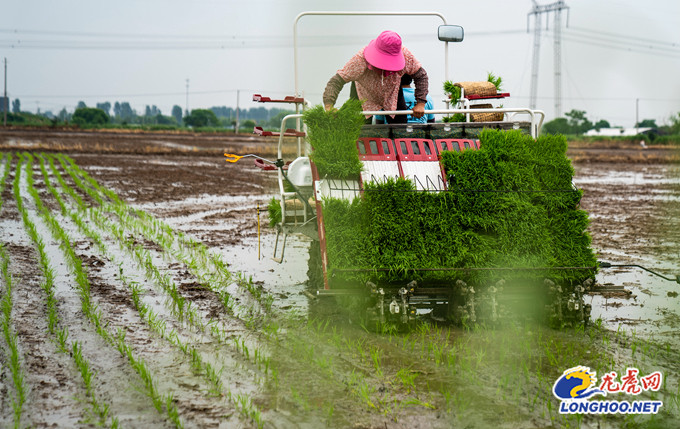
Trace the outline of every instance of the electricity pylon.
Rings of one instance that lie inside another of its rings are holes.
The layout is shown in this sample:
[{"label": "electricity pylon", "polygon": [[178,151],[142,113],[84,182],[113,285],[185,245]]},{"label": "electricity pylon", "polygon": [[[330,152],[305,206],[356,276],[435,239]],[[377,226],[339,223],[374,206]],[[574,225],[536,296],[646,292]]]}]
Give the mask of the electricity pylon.
[{"label": "electricity pylon", "polygon": [[[554,73],[555,109],[555,117],[561,117],[561,83],[562,79],[561,52],[561,12],[565,9],[569,9],[564,0],[560,0],[547,5],[540,5],[534,0],[532,0],[533,4],[533,9],[527,14],[527,32],[529,29],[529,17],[534,15],[534,42],[533,47],[532,70],[530,102],[530,107],[535,110],[538,88],[538,78],[540,47],[541,29],[541,18],[542,14],[547,14],[551,12],[555,12],[554,35]],[[548,19],[546,19],[546,31],[548,28]]]}]

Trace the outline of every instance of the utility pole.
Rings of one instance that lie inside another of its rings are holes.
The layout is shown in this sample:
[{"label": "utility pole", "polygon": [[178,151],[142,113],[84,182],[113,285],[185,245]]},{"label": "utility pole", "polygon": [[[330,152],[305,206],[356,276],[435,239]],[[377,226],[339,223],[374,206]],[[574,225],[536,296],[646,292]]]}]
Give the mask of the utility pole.
[{"label": "utility pole", "polygon": [[562,98],[562,93],[561,89],[562,79],[561,52],[561,12],[563,8],[567,8],[563,1],[560,1],[561,5],[555,9],[554,36],[554,86],[555,98],[554,102],[555,112],[555,117],[557,118],[562,116],[562,108],[561,104]]},{"label": "utility pole", "polygon": [[[535,110],[538,88],[538,76],[540,47],[541,25],[541,15],[545,13],[555,12],[554,35],[554,73],[555,109],[555,117],[560,117],[562,113],[562,108],[561,103],[562,99],[561,84],[562,80],[561,51],[561,12],[565,9],[569,9],[564,0],[559,0],[551,4],[545,5],[540,5],[534,0],[532,0],[533,4],[533,9],[527,14],[527,31],[531,14],[535,16],[534,41],[534,45],[532,67],[532,73],[530,107]],[[548,21],[546,18],[546,30],[548,26]],[[568,25],[568,14],[567,16],[567,27]]]},{"label": "utility pole", "polygon": [[531,14],[535,15],[534,22],[534,37],[532,63],[532,71],[530,95],[530,108],[535,110],[536,106],[538,79],[539,61],[540,49],[541,27],[541,13],[535,12],[539,7],[535,1],[533,1],[534,7],[527,17],[527,31],[528,29],[528,21]]},{"label": "utility pole", "polygon": [[5,56],[4,61],[4,101],[3,99],[4,107],[4,119],[3,124],[6,128],[7,124],[7,115],[8,107],[7,86],[7,60]]},{"label": "utility pole", "polygon": [[636,98],[636,120],[635,122],[636,134],[639,134],[639,129],[638,131],[639,125],[639,98]]},{"label": "utility pole", "polygon": [[188,116],[189,114],[189,108],[188,110],[189,102],[189,80],[187,77],[186,82],[186,95],[185,112],[185,116]]},{"label": "utility pole", "polygon": [[240,91],[241,90],[237,90],[237,100],[236,113],[236,117],[235,134],[238,133],[240,125],[239,107]]}]

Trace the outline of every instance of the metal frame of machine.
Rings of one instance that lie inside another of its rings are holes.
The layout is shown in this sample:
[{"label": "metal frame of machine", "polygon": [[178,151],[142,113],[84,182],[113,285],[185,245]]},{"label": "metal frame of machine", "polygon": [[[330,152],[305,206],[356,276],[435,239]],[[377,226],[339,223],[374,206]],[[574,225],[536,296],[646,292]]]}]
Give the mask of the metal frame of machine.
[{"label": "metal frame of machine", "polygon": [[[281,210],[281,221],[277,226],[274,260],[282,263],[285,253],[286,239],[289,234],[301,233],[319,241],[324,282],[317,295],[343,294],[347,291],[330,290],[328,278],[328,263],[322,201],[330,197],[352,199],[360,196],[366,181],[379,181],[387,177],[406,177],[414,181],[418,190],[434,192],[446,190],[446,179],[438,158],[440,150],[474,150],[479,148],[479,141],[472,138],[442,138],[438,139],[367,137],[357,140],[357,149],[364,163],[364,170],[358,180],[336,180],[319,176],[314,164],[308,158],[312,148],[303,142],[305,130],[301,112],[308,104],[301,96],[298,75],[297,25],[303,16],[343,15],[348,16],[368,15],[403,16],[438,16],[446,26],[446,19],[438,12],[303,12],[296,17],[294,25],[294,39],[295,95],[281,100],[273,100],[258,94],[253,97],[253,101],[295,103],[296,113],[285,116],[281,123],[280,132],[276,133],[255,129],[256,134],[278,136],[278,145],[276,166]],[[466,114],[466,123],[410,124],[400,125],[404,133],[419,129],[436,130],[445,133],[456,127],[468,130],[486,128],[521,129],[537,139],[545,116],[542,111],[525,108],[494,108],[474,109],[474,113],[504,113],[504,122],[469,122],[470,105],[465,104],[463,108],[426,110],[425,113],[449,115],[460,113]],[[372,285],[367,285],[376,300],[375,313],[383,321],[387,312],[406,322],[414,316],[417,308],[445,302],[450,291],[439,288],[419,288],[412,282],[387,295],[385,289]],[[297,141],[297,158],[288,164],[283,161],[283,146],[287,137],[295,137]],[[473,298],[461,310],[474,320],[474,290],[466,285],[458,285]],[[413,113],[410,111],[363,111],[364,115],[403,115]],[[448,78],[448,41],[444,41],[445,77]],[[492,314],[496,314],[495,287],[491,287],[491,300]],[[366,129],[385,130],[386,125],[365,125]],[[295,120],[295,128],[286,128],[291,120]],[[260,161],[259,167],[268,167]],[[519,120],[523,116],[529,120]]]}]

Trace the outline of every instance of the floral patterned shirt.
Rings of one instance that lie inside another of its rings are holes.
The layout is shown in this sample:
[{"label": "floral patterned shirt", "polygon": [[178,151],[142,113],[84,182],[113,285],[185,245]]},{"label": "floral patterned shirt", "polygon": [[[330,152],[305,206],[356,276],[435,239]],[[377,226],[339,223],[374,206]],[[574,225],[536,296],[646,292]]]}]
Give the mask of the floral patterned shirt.
[{"label": "floral patterned shirt", "polygon": [[343,68],[336,73],[346,82],[355,81],[358,98],[362,100],[366,100],[363,105],[363,110],[396,110],[398,96],[398,92],[401,88],[400,84],[401,78],[404,74],[414,74],[421,68],[421,64],[407,48],[401,47],[405,58],[405,66],[403,70],[389,74],[389,72],[382,72],[369,69],[368,64],[363,55],[363,48],[347,62]]}]

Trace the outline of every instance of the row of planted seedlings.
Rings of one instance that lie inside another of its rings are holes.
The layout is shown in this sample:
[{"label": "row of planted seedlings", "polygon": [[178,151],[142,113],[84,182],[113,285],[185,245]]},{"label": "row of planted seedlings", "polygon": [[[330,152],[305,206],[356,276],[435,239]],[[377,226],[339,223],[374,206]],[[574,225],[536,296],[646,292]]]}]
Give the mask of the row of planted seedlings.
[{"label": "row of planted seedlings", "polygon": [[[166,224],[143,211],[131,208],[110,190],[101,186],[70,159],[59,155],[62,165],[71,176],[75,183],[103,208],[116,215],[121,225],[160,245],[166,253],[170,254],[188,267],[190,272],[200,280],[202,285],[217,294],[228,312],[244,322],[244,326],[252,328],[256,322],[265,325],[265,332],[277,332],[278,324],[270,319],[273,297],[261,288],[255,286],[251,278],[246,279],[242,273],[233,274],[228,269],[228,264],[221,259],[219,255],[211,253],[205,245],[180,231],[176,231]],[[224,287],[230,283],[234,283],[244,288],[257,303],[239,304]],[[102,219],[102,212],[91,208],[89,212]],[[73,190],[66,185],[68,193],[72,194]],[[115,202],[110,204],[105,198]],[[71,165],[65,164],[65,160]]]},{"label": "row of planted seedlings", "polygon": [[[361,375],[353,368],[349,368],[350,374],[349,379],[354,380],[348,384],[352,385],[351,392],[363,403],[386,414],[390,414],[393,404],[386,398],[370,398],[375,394],[377,389],[373,384],[368,382],[364,375],[377,374],[379,381],[384,378],[379,368],[379,363],[376,363],[379,352],[376,347],[372,352],[371,365]],[[308,362],[320,367],[321,371],[333,372],[329,363],[332,358],[333,352],[323,352],[321,347],[315,352],[315,341],[309,341],[307,334],[299,335],[295,333],[299,329],[294,329],[286,337],[287,345],[296,356],[305,357]],[[183,234],[174,232],[166,225],[143,212],[136,211],[137,216],[132,219],[148,218],[152,224],[151,231],[162,231],[167,238],[171,240],[175,237],[184,238]],[[202,261],[206,261],[206,248],[203,244],[190,240],[183,243],[185,247],[202,250],[200,257]],[[340,373],[326,373],[334,376],[339,388],[345,389],[348,383],[347,378]],[[113,200],[120,201],[117,196],[110,191],[100,187],[97,183],[89,179],[89,183]],[[430,407],[426,402],[420,401],[416,396],[408,400],[409,405],[415,405],[419,404]],[[209,255],[210,259],[217,262],[216,266],[226,267],[215,255]],[[409,372],[403,368],[397,371],[399,377]],[[269,308],[271,301],[270,296],[262,300],[268,303],[265,308]],[[328,410],[332,410],[331,403],[322,405]],[[225,268],[216,272],[220,273],[229,273]],[[299,392],[292,391],[293,397],[300,396]],[[308,352],[299,353],[302,349]],[[274,322],[268,326],[276,326]],[[275,327],[272,332],[276,333]]]},{"label": "row of planted seedlings", "polygon": [[[386,381],[385,375],[375,370],[379,351],[374,348],[371,364],[362,371],[343,362],[333,363],[331,357],[336,353],[326,347],[320,347],[315,351],[315,344],[327,342],[319,338],[310,339],[307,335],[308,331],[301,332],[299,328],[303,326],[293,319],[277,320],[266,310],[270,309],[272,300],[271,295],[253,287],[251,279],[246,282],[241,281],[261,307],[258,309],[251,307],[247,309],[245,320],[246,327],[253,328],[253,314],[258,314],[258,321],[266,338],[280,351],[295,357],[301,365],[312,364],[322,370],[315,372],[317,377],[321,376],[326,380],[334,381],[337,392],[346,391],[348,386],[356,401],[367,405],[370,410],[394,416],[400,405],[419,405],[431,407],[426,401],[422,401],[414,395],[405,401],[390,400],[381,397],[375,384]],[[87,209],[90,216],[103,216],[99,209],[105,207],[117,216],[121,225],[129,224],[131,228],[158,244],[174,256],[184,262],[208,288],[214,288],[231,278],[226,264],[216,255],[210,253],[206,246],[178,232],[142,211],[131,209],[111,191],[104,188],[77,167],[73,161],[63,156],[58,156],[62,166],[71,176],[76,185],[100,205],[97,209]],[[333,416],[333,398],[316,405],[328,418]],[[305,393],[298,391],[292,381],[289,396],[295,402],[304,402]],[[241,351],[249,355],[247,343],[241,342]],[[281,337],[279,326],[287,327],[285,336]],[[275,367],[273,371],[274,384],[278,385],[276,378],[278,371]],[[406,369],[396,371],[401,376],[408,373]],[[224,298],[224,290],[218,289],[220,296]],[[401,389],[408,393],[411,385]],[[259,352],[256,347],[253,355]],[[269,358],[265,359],[269,366]],[[122,232],[117,235],[122,238]]]},{"label": "row of planted seedlings", "polygon": [[[99,424],[114,427],[118,427],[118,418],[109,415],[109,405],[96,395],[95,391],[96,375],[89,360],[82,355],[82,345],[77,341],[69,339],[68,328],[63,325],[59,317],[58,304],[54,291],[55,274],[46,251],[44,240],[39,234],[35,224],[32,220],[21,196],[20,185],[22,166],[24,158],[20,153],[13,183],[13,192],[24,227],[30,239],[36,248],[39,258],[39,265],[42,277],[41,287],[45,295],[47,311],[47,322],[48,332],[52,337],[60,351],[71,356],[82,379],[89,402],[90,414],[96,417]],[[27,179],[30,190],[35,191],[31,185],[32,180],[30,172]],[[31,161],[26,163],[27,171],[30,171]],[[46,210],[41,205],[40,210]],[[5,272],[6,267],[2,267]]]},{"label": "row of planted seedlings", "polygon": [[[443,362],[445,358],[449,362],[449,366],[454,371],[460,372],[469,375],[475,371],[464,371],[476,362],[475,370],[484,356],[484,351],[477,351],[474,356],[469,356],[461,361],[454,359],[455,353],[451,353],[442,345],[438,345],[430,342],[429,346],[435,362]],[[361,398],[362,402],[373,408],[381,408],[386,414],[390,412],[389,400],[383,397],[373,398],[371,396],[380,396],[375,393],[376,388],[368,384],[364,379],[350,383],[353,387],[352,392]],[[329,363],[330,358],[328,354],[322,353],[315,353],[314,342],[297,338],[301,341],[292,347],[299,347],[303,352],[299,356],[308,356],[308,360],[323,370],[329,369],[333,366]],[[373,347],[366,354],[362,350],[362,346],[358,345],[356,355],[363,359],[367,357],[372,365],[367,367],[366,373],[372,373],[382,377],[382,371],[380,367],[381,353],[377,347]],[[458,408],[463,408],[466,395],[462,392],[451,400],[451,391],[442,384],[441,394],[446,401],[446,407],[455,402]],[[417,376],[415,372],[402,368],[400,368],[392,374],[399,379],[404,386],[413,385],[413,381]],[[409,404],[420,404],[427,407],[432,406],[427,402],[416,397],[406,400]],[[500,383],[507,385],[509,380],[506,376]],[[515,396],[520,395],[517,387],[514,391]],[[301,397],[297,392],[293,392],[293,397]],[[456,398],[462,398],[457,403]],[[287,339],[294,339],[291,335]]]},{"label": "row of planted seedlings", "polygon": [[[33,184],[33,156],[26,153],[26,179],[28,191],[31,196],[41,218],[51,232],[52,236],[59,244],[76,284],[81,305],[81,310],[101,338],[120,353],[123,358],[127,359],[131,367],[138,375],[145,391],[159,413],[163,413],[170,422],[177,427],[183,427],[183,423],[178,413],[172,394],[164,394],[159,391],[154,375],[145,361],[135,351],[126,339],[125,329],[119,328],[114,332],[109,326],[109,322],[92,298],[90,291],[90,282],[82,260],[75,252],[72,238],[61,225],[59,221],[43,203]],[[85,375],[88,365],[84,359],[77,359],[76,363],[81,371]],[[15,182],[15,196],[22,207],[19,183],[17,178]],[[80,346],[73,346],[74,350],[80,351]],[[17,176],[20,176],[20,165],[17,169]],[[103,406],[105,412],[108,413],[107,407]],[[114,419],[113,425],[118,425]]]},{"label": "row of planted seedlings", "polygon": [[[239,337],[232,337],[216,320],[209,318],[205,324],[195,308],[190,307],[179,294],[177,286],[168,275],[163,275],[154,264],[150,252],[137,244],[133,248],[128,247],[128,255],[133,256],[143,267],[148,278],[157,282],[170,297],[166,302],[173,314],[200,333],[209,331],[218,344],[230,345],[250,359],[257,368],[263,370],[265,375],[270,373],[269,359],[256,347],[251,354],[245,340]],[[227,396],[244,416],[255,421],[259,426],[262,422],[258,409],[252,405],[248,396],[242,393],[234,394],[227,389],[225,393],[220,376],[224,368],[218,370],[201,355],[197,348],[186,340],[167,324],[163,319],[139,298],[142,291],[139,282],[129,280],[123,273],[123,267],[120,263],[120,278],[130,288],[134,305],[152,329],[179,349],[190,358],[190,362],[195,371],[204,376],[211,386],[209,391],[214,394]],[[81,217],[81,213],[69,210],[53,187],[52,192],[65,213],[76,223],[83,233],[93,240],[102,251],[107,254],[106,247],[99,233],[88,227]],[[103,226],[113,232],[119,243],[129,243],[130,239],[124,239],[123,229],[111,223],[96,210],[90,217],[95,220],[97,225]],[[51,164],[52,170],[63,188],[77,203],[81,210],[86,211],[83,201],[63,180],[60,173]],[[115,260],[115,256],[108,254],[109,259]],[[201,338],[197,343],[204,343]],[[43,171],[46,178],[47,171]]]},{"label": "row of planted seedlings", "polygon": [[[429,335],[422,335],[418,346],[421,357],[426,356],[439,367],[445,362],[447,368],[460,377],[470,377],[478,373],[479,369],[494,359],[499,359],[502,365],[504,357],[502,350],[499,357],[486,352],[482,348],[458,344],[448,348],[441,343],[425,340]],[[520,371],[509,371],[497,378],[495,389],[505,395],[511,394],[516,398],[525,393],[523,389],[532,389],[535,393],[532,400],[532,408],[539,401],[550,411],[549,395],[540,396],[535,387],[536,380],[549,386],[551,376],[539,373],[536,377],[532,377],[532,368],[525,362]],[[532,364],[535,368],[552,368],[572,364],[568,363],[563,364],[556,357],[565,355],[557,343],[549,343],[539,346],[544,350],[533,357],[537,362]],[[371,372],[380,376],[383,371],[380,364],[384,357],[376,346],[369,346],[368,352],[362,352],[364,345],[357,344],[355,354],[373,365],[364,366],[366,372]],[[382,408],[388,412],[387,400],[383,398],[372,399],[371,395],[373,387],[360,380],[351,384],[357,387],[351,391],[362,397],[369,407],[383,403]],[[314,342],[300,341],[299,345],[294,347],[307,348],[308,352],[300,355],[309,355],[309,361],[323,369],[332,367],[331,358],[325,353],[314,353]],[[445,399],[447,408],[453,405],[458,409],[464,409],[471,399],[462,392],[452,398],[452,389],[445,383],[440,383],[441,396]],[[404,386],[414,385],[419,372],[400,368],[393,375],[399,378]],[[412,404],[419,403],[424,406],[431,406],[428,402],[417,397],[409,400]],[[525,381],[523,385],[512,378],[512,374],[524,374]],[[292,392],[295,397],[302,401],[303,394],[299,392]],[[407,348],[413,353],[415,344],[412,340]],[[402,343],[409,341],[403,336],[396,336]],[[567,343],[567,349],[574,346]],[[511,391],[506,388],[512,386]],[[507,357],[508,362],[513,360]],[[547,387],[544,391],[549,392]]]},{"label": "row of planted seedlings", "polygon": [[[337,372],[338,362],[333,361],[332,354],[315,345],[325,340],[336,343],[335,347],[341,349],[345,347],[355,355],[354,364],[356,371],[341,381],[369,408],[377,409],[387,414],[394,413],[397,407],[405,405],[440,406],[434,401],[430,404],[427,397],[415,394],[410,399],[395,401],[390,409],[390,400],[359,374],[377,374],[379,378],[385,378],[383,374],[390,373],[388,384],[402,384],[407,391],[421,390],[439,392],[445,403],[443,407],[459,412],[475,408],[476,402],[497,396],[517,399],[530,395],[530,410],[539,409],[545,417],[557,418],[550,392],[556,366],[563,369],[585,362],[579,352],[588,347],[577,348],[578,342],[552,339],[549,331],[541,338],[540,327],[538,337],[524,334],[520,329],[516,334],[521,340],[512,335],[495,338],[496,330],[485,331],[481,338],[464,341],[458,339],[442,338],[442,332],[427,332],[431,325],[424,325],[421,329],[405,335],[387,335],[388,341],[400,344],[405,354],[417,354],[423,363],[412,368],[398,367],[394,370],[383,367],[384,355],[376,345],[369,344],[376,339],[368,334],[363,341],[357,340],[353,343],[343,335],[328,335],[325,328],[317,328],[320,337],[312,341],[304,332],[297,336],[290,332],[286,337],[296,354],[319,369],[320,373],[332,380],[340,380],[343,376]],[[594,368],[615,368],[611,353],[599,353],[588,356],[587,364]],[[291,396],[295,402],[310,408],[312,399],[302,391],[291,387]],[[440,383],[434,383],[420,374],[432,372],[431,368],[420,369],[421,365],[434,368]],[[333,405],[329,402],[322,404],[330,417],[333,413]],[[458,383],[471,385],[470,391],[455,387]],[[478,375],[485,371],[492,376],[492,382]],[[487,390],[475,395],[474,390],[481,386]],[[276,337],[278,329],[274,328],[268,337]],[[505,348],[489,347],[498,343],[505,344]],[[602,335],[603,341],[607,341],[608,335]]]},{"label": "row of planted seedlings", "polygon": [[[59,182],[61,191],[70,197],[75,206],[73,211],[63,199],[58,191],[53,187],[41,156],[40,158],[46,185],[60,206],[63,213],[73,221],[84,236],[93,241],[100,250],[109,260],[116,261],[115,254],[107,249],[102,233],[108,233],[114,238],[119,251],[135,260],[144,276],[160,288],[167,298],[165,302],[171,316],[175,317],[183,327],[193,328],[193,333],[182,332],[171,326],[167,316],[154,311],[151,305],[143,301],[144,291],[139,282],[132,279],[135,273],[127,273],[132,270],[127,264],[113,262],[120,267],[120,280],[129,288],[134,305],[141,317],[153,331],[186,356],[194,372],[202,376],[209,386],[207,390],[211,396],[226,396],[243,416],[261,426],[263,422],[261,414],[246,392],[235,393],[225,386],[221,379],[224,367],[217,369],[215,362],[219,360],[216,355],[220,350],[213,350],[213,356],[206,356],[206,351],[199,351],[198,345],[211,343],[202,335],[209,335],[211,339],[219,345],[227,345],[251,362],[253,367],[262,372],[265,376],[276,377],[276,371],[269,367],[269,359],[259,348],[249,348],[244,338],[232,335],[219,321],[201,313],[191,302],[180,295],[178,287],[170,275],[162,273],[155,263],[151,252],[138,244],[134,244],[134,238],[126,236],[125,226],[113,222],[98,208],[88,208],[75,190],[67,184],[55,165],[53,157],[49,159],[51,174]],[[233,312],[227,301],[223,300],[225,307]],[[94,221],[94,225],[88,224],[87,219]]]},{"label": "row of planted seedlings", "polygon": [[[265,373],[270,372],[272,384],[278,386],[278,369],[270,365],[270,358],[263,354],[260,349],[249,344],[242,338],[236,337],[233,341],[239,351],[248,358],[252,357],[259,368],[264,367]],[[278,342],[279,328],[279,322],[270,317],[271,313],[258,311],[259,315],[257,319],[261,326],[265,337],[270,340],[275,340],[278,348],[283,342]],[[207,261],[211,259],[221,266],[220,274],[223,278],[229,275],[224,262],[212,255],[208,256],[207,248],[202,244],[192,240],[190,245],[185,248],[194,249],[202,249],[201,254],[193,260]],[[147,215],[145,217],[154,221],[155,229],[164,231],[168,237],[177,236],[183,236],[183,234],[168,232],[173,230]],[[251,329],[254,328],[253,316],[257,310],[251,307],[245,314],[249,315],[244,321],[245,326]],[[271,298],[258,290],[258,295],[263,307],[269,308],[271,304]],[[118,211],[117,216],[127,219],[139,219],[143,216],[130,216],[125,209]],[[107,204],[101,195],[95,194],[92,188],[89,193],[93,194],[93,199],[103,204]],[[203,281],[209,288],[220,284],[214,278]],[[80,187],[84,186],[83,182],[79,177],[75,177],[75,181]],[[222,299],[223,304],[228,308],[227,304],[234,300]],[[217,328],[215,324],[209,324],[214,332]],[[226,334],[220,334],[218,330],[217,336],[224,338]],[[100,187],[95,183],[93,188],[104,189]],[[163,239],[159,239],[159,243],[166,243]],[[248,280],[247,284],[252,285],[252,281]],[[221,298],[228,296],[222,293]],[[190,266],[198,266],[193,262]],[[114,193],[112,200],[117,198]],[[110,191],[106,190],[107,194],[111,195]],[[70,194],[74,191],[67,189]],[[200,271],[197,276],[202,277]],[[102,213],[94,211],[99,215]],[[244,313],[240,312],[242,318]],[[231,314],[235,314],[232,309]],[[135,213],[144,213],[138,211]],[[153,236],[149,238],[158,238]]]},{"label": "row of planted seedlings", "polygon": [[[70,176],[77,187],[99,205],[88,210],[89,215],[103,222],[107,221],[107,215],[116,217],[113,225],[115,237],[134,244],[134,233],[160,246],[165,254],[170,254],[186,266],[202,285],[216,294],[229,314],[233,315],[252,328],[256,318],[262,311],[271,307],[272,298],[254,286],[252,279],[246,280],[240,272],[235,277],[227,270],[227,264],[218,257],[209,253],[205,245],[168,226],[140,210],[133,210],[113,192],[101,186],[70,159],[58,154],[58,159],[62,167]],[[262,307],[258,308],[251,303],[240,304],[227,289],[230,284],[236,284],[248,290]],[[144,267],[154,270],[155,266],[150,252],[146,252],[143,246],[136,246],[136,255],[138,259],[143,259]],[[66,191],[85,209],[84,203],[70,187],[66,187]],[[158,281],[169,283],[159,274],[154,274]],[[184,305],[182,298],[177,296],[177,305]]]},{"label": "row of planted seedlings", "polygon": [[[78,187],[84,191],[105,210],[116,214],[123,225],[153,241],[186,265],[193,274],[222,298],[226,305],[231,311],[236,311],[238,316],[252,316],[263,311],[267,312],[271,309],[273,297],[254,285],[251,278],[246,279],[242,273],[233,274],[228,269],[228,264],[217,255],[210,252],[206,245],[179,231],[173,230],[170,226],[141,210],[134,209],[118,197],[116,193],[109,189],[101,186],[97,181],[92,178],[71,159],[63,155],[57,155],[63,168],[67,171]],[[252,305],[235,303],[224,286],[234,284],[247,291],[252,299],[258,304],[259,309]]]},{"label": "row of planted seedlings", "polygon": [[[17,335],[14,329],[12,318],[13,299],[12,292],[13,278],[9,268],[10,259],[4,245],[0,242],[0,268],[3,287],[0,291],[0,325],[5,346],[0,349],[3,353],[2,361],[10,370],[13,388],[11,400],[13,412],[13,421],[15,429],[21,427],[21,422],[27,389],[23,372]],[[3,200],[2,196],[9,173],[12,158],[12,154],[2,154],[0,161],[4,161],[4,167],[0,184],[0,213],[3,205]]]}]

